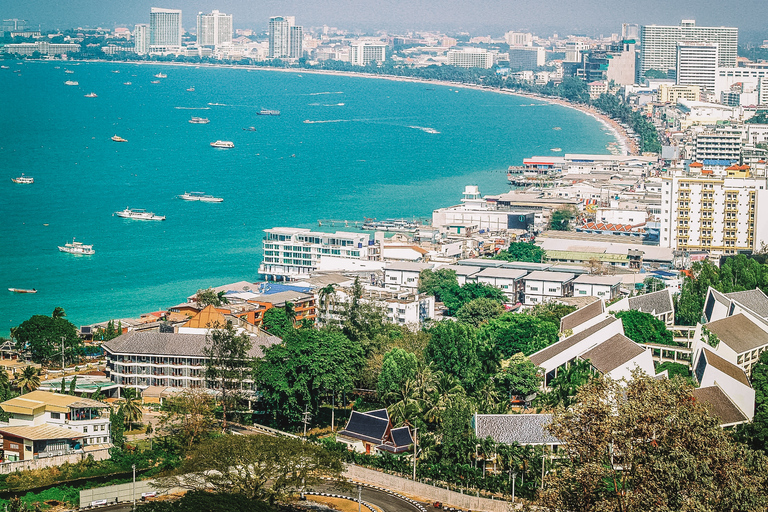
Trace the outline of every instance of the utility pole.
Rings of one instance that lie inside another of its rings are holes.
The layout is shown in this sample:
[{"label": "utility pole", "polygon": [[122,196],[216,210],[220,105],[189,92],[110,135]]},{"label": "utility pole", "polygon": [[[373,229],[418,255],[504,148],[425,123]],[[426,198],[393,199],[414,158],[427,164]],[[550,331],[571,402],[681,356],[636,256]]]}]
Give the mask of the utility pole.
[{"label": "utility pole", "polygon": [[362,512],[361,509],[362,505],[361,498],[362,484],[358,484],[357,489],[358,487],[358,512]]},{"label": "utility pole", "polygon": [[542,490],[544,485],[545,467],[546,445],[542,445],[542,463],[541,488]]},{"label": "utility pole", "polygon": [[512,472],[512,503],[514,503],[515,499],[515,486],[517,473],[516,470],[513,474]]},{"label": "utility pole", "polygon": [[414,445],[413,467],[413,479],[415,482],[416,478],[416,469],[417,447],[417,441],[416,434],[417,436],[418,427],[414,427],[414,439],[413,437]]},{"label": "utility pole", "polygon": [[66,337],[62,335],[61,340],[62,368],[62,380],[64,377],[64,369],[65,365],[64,350],[64,342]]},{"label": "utility pole", "polygon": [[306,440],[307,425],[310,414],[307,409],[308,405],[305,405],[305,410],[303,414],[304,431],[303,432],[304,440]]},{"label": "utility pole", "polygon": [[335,432],[335,391],[332,395],[332,423],[331,421],[332,432]]},{"label": "utility pole", "polygon": [[133,476],[132,491],[133,507],[134,512],[136,508],[135,481],[136,483],[136,467],[134,463],[132,466]]}]

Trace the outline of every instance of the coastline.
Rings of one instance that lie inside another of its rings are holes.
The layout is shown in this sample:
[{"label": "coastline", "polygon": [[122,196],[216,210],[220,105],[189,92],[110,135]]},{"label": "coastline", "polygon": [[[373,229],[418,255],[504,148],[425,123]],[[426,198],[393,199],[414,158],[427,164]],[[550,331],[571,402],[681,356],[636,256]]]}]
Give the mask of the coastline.
[{"label": "coastline", "polygon": [[224,64],[172,62],[138,61],[110,61],[97,59],[76,62],[100,62],[125,64],[174,66],[185,67],[204,67],[238,69],[249,71],[255,70],[264,71],[276,71],[299,74],[308,73],[313,74],[388,80],[392,81],[418,83],[427,83],[435,85],[468,89],[523,97],[540,101],[579,111],[601,123],[613,136],[616,140],[619,155],[639,155],[639,149],[636,143],[618,123],[603,113],[590,106],[572,103],[564,99],[544,96],[516,91],[499,89],[478,85],[436,80],[429,80],[412,77],[404,77],[389,75],[377,75],[346,71],[323,70],[296,68],[279,68],[273,67]]}]

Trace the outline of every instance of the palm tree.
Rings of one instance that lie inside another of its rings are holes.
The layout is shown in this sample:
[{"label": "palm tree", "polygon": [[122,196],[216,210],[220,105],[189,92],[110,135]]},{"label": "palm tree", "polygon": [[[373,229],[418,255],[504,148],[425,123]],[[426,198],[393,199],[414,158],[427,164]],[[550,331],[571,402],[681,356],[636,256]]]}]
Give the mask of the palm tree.
[{"label": "palm tree", "polygon": [[16,384],[22,395],[26,391],[32,392],[40,386],[40,379],[39,370],[31,366],[26,366],[23,370],[20,376],[16,380]]},{"label": "palm tree", "polygon": [[58,318],[62,318],[66,316],[65,310],[61,307],[56,306],[52,314],[52,318],[56,319]]},{"label": "palm tree", "polygon": [[127,425],[130,430],[132,424],[140,422],[143,416],[139,400],[134,392],[125,394],[123,404],[122,402],[121,408]]},{"label": "palm tree", "polygon": [[229,302],[226,296],[224,291],[220,291],[217,293],[217,297],[218,299],[220,304],[229,304]]},{"label": "palm tree", "polygon": [[335,293],[334,284],[332,283],[320,289],[318,293],[319,316],[320,316],[324,325],[327,321],[327,319],[330,315],[330,306],[334,303]]},{"label": "palm tree", "polygon": [[291,322],[295,324],[296,315],[296,311],[293,303],[289,301],[286,301],[284,306],[284,310],[288,318]]}]

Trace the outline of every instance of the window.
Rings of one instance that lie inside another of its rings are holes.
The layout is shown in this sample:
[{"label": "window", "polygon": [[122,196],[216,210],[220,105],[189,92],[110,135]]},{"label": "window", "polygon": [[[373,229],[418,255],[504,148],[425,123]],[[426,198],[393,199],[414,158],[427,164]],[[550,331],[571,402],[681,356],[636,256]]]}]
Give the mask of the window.
[{"label": "window", "polygon": [[51,412],[50,415],[51,415],[51,419],[60,419],[60,413],[58,412]]},{"label": "window", "polygon": [[87,433],[88,432],[88,428],[89,427],[85,426],[83,428],[83,433]]},{"label": "window", "polygon": [[549,288],[548,291],[550,292],[555,293],[559,290],[556,288]]}]

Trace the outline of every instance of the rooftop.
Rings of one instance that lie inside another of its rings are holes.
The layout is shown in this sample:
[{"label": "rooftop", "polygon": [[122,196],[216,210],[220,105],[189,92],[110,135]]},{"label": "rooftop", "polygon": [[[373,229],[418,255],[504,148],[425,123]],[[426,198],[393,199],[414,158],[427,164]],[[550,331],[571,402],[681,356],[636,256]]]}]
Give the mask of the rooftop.
[{"label": "rooftop", "polygon": [[545,428],[552,420],[552,414],[475,414],[474,419],[476,436],[481,439],[490,437],[497,443],[511,444],[518,443],[522,445],[548,445],[561,444],[560,440],[550,434]]},{"label": "rooftop", "polygon": [[560,327],[560,331],[564,332],[569,329],[572,329],[598,316],[604,312],[604,304],[601,299],[592,297],[593,301],[589,304],[584,306],[561,318]]},{"label": "rooftop", "polygon": [[516,280],[526,276],[527,272],[526,270],[507,268],[498,268],[488,267],[476,274],[475,277],[503,278]]},{"label": "rooftop", "polygon": [[[105,350],[112,353],[148,355],[160,355],[198,357],[205,357],[204,349],[208,344],[208,336],[204,334],[194,334],[162,333],[154,331],[146,331],[140,332],[132,331],[107,342],[102,345]],[[262,333],[249,336],[254,344],[248,354],[251,357],[263,357],[263,350],[281,341],[278,337]]]},{"label": "rooftop", "polygon": [[539,366],[564,351],[568,349],[592,335],[607,327],[615,322],[620,320],[614,317],[610,317],[580,332],[562,340],[531,355],[529,359],[536,365]]},{"label": "rooftop", "polygon": [[37,426],[16,426],[0,427],[0,434],[13,436],[31,440],[45,440],[68,439],[78,439],[84,437],[82,433],[72,430],[45,424]]},{"label": "rooftop", "polygon": [[719,356],[713,352],[705,349],[701,352],[705,355],[708,364],[714,368],[727,375],[737,381],[746,386],[751,387],[750,383],[743,369],[733,364]]},{"label": "rooftop", "polygon": [[547,271],[533,271],[525,277],[525,281],[539,281],[552,282],[565,283],[573,280],[575,277],[574,273]]},{"label": "rooftop", "polygon": [[580,355],[580,359],[589,360],[593,367],[597,369],[601,374],[606,374],[620,367],[646,351],[643,348],[622,334],[617,334],[602,343]]},{"label": "rooftop", "polygon": [[420,272],[426,269],[432,269],[434,266],[434,264],[427,263],[409,262],[388,262],[385,266],[385,271],[413,271]]},{"label": "rooftop", "polygon": [[730,426],[749,421],[742,411],[738,408],[718,386],[711,386],[703,388],[697,388],[692,391],[693,398],[703,403],[708,409],[711,415],[718,418],[722,427]]},{"label": "rooftop", "polygon": [[724,343],[732,349],[738,354],[746,352],[763,346],[768,345],[768,334],[743,313],[741,313],[708,323],[704,326],[713,333]]},{"label": "rooftop", "polygon": [[590,284],[594,285],[617,286],[621,283],[621,276],[599,275],[583,274],[574,279],[574,284]]},{"label": "rooftop", "polygon": [[674,312],[674,307],[670,291],[667,288],[659,291],[633,297],[629,297],[628,301],[629,305],[629,309],[636,310],[650,314],[659,315]]},{"label": "rooftop", "polygon": [[108,406],[102,402],[86,398],[38,390],[23,395],[3,402],[0,405],[5,412],[33,415],[37,412],[39,413],[46,410],[51,410],[55,412],[69,412],[69,408],[106,408]]},{"label": "rooftop", "polygon": [[735,292],[723,294],[727,297],[732,300],[737,302],[744,307],[752,311],[759,316],[763,318],[768,318],[768,297],[758,288],[751,290]]}]

